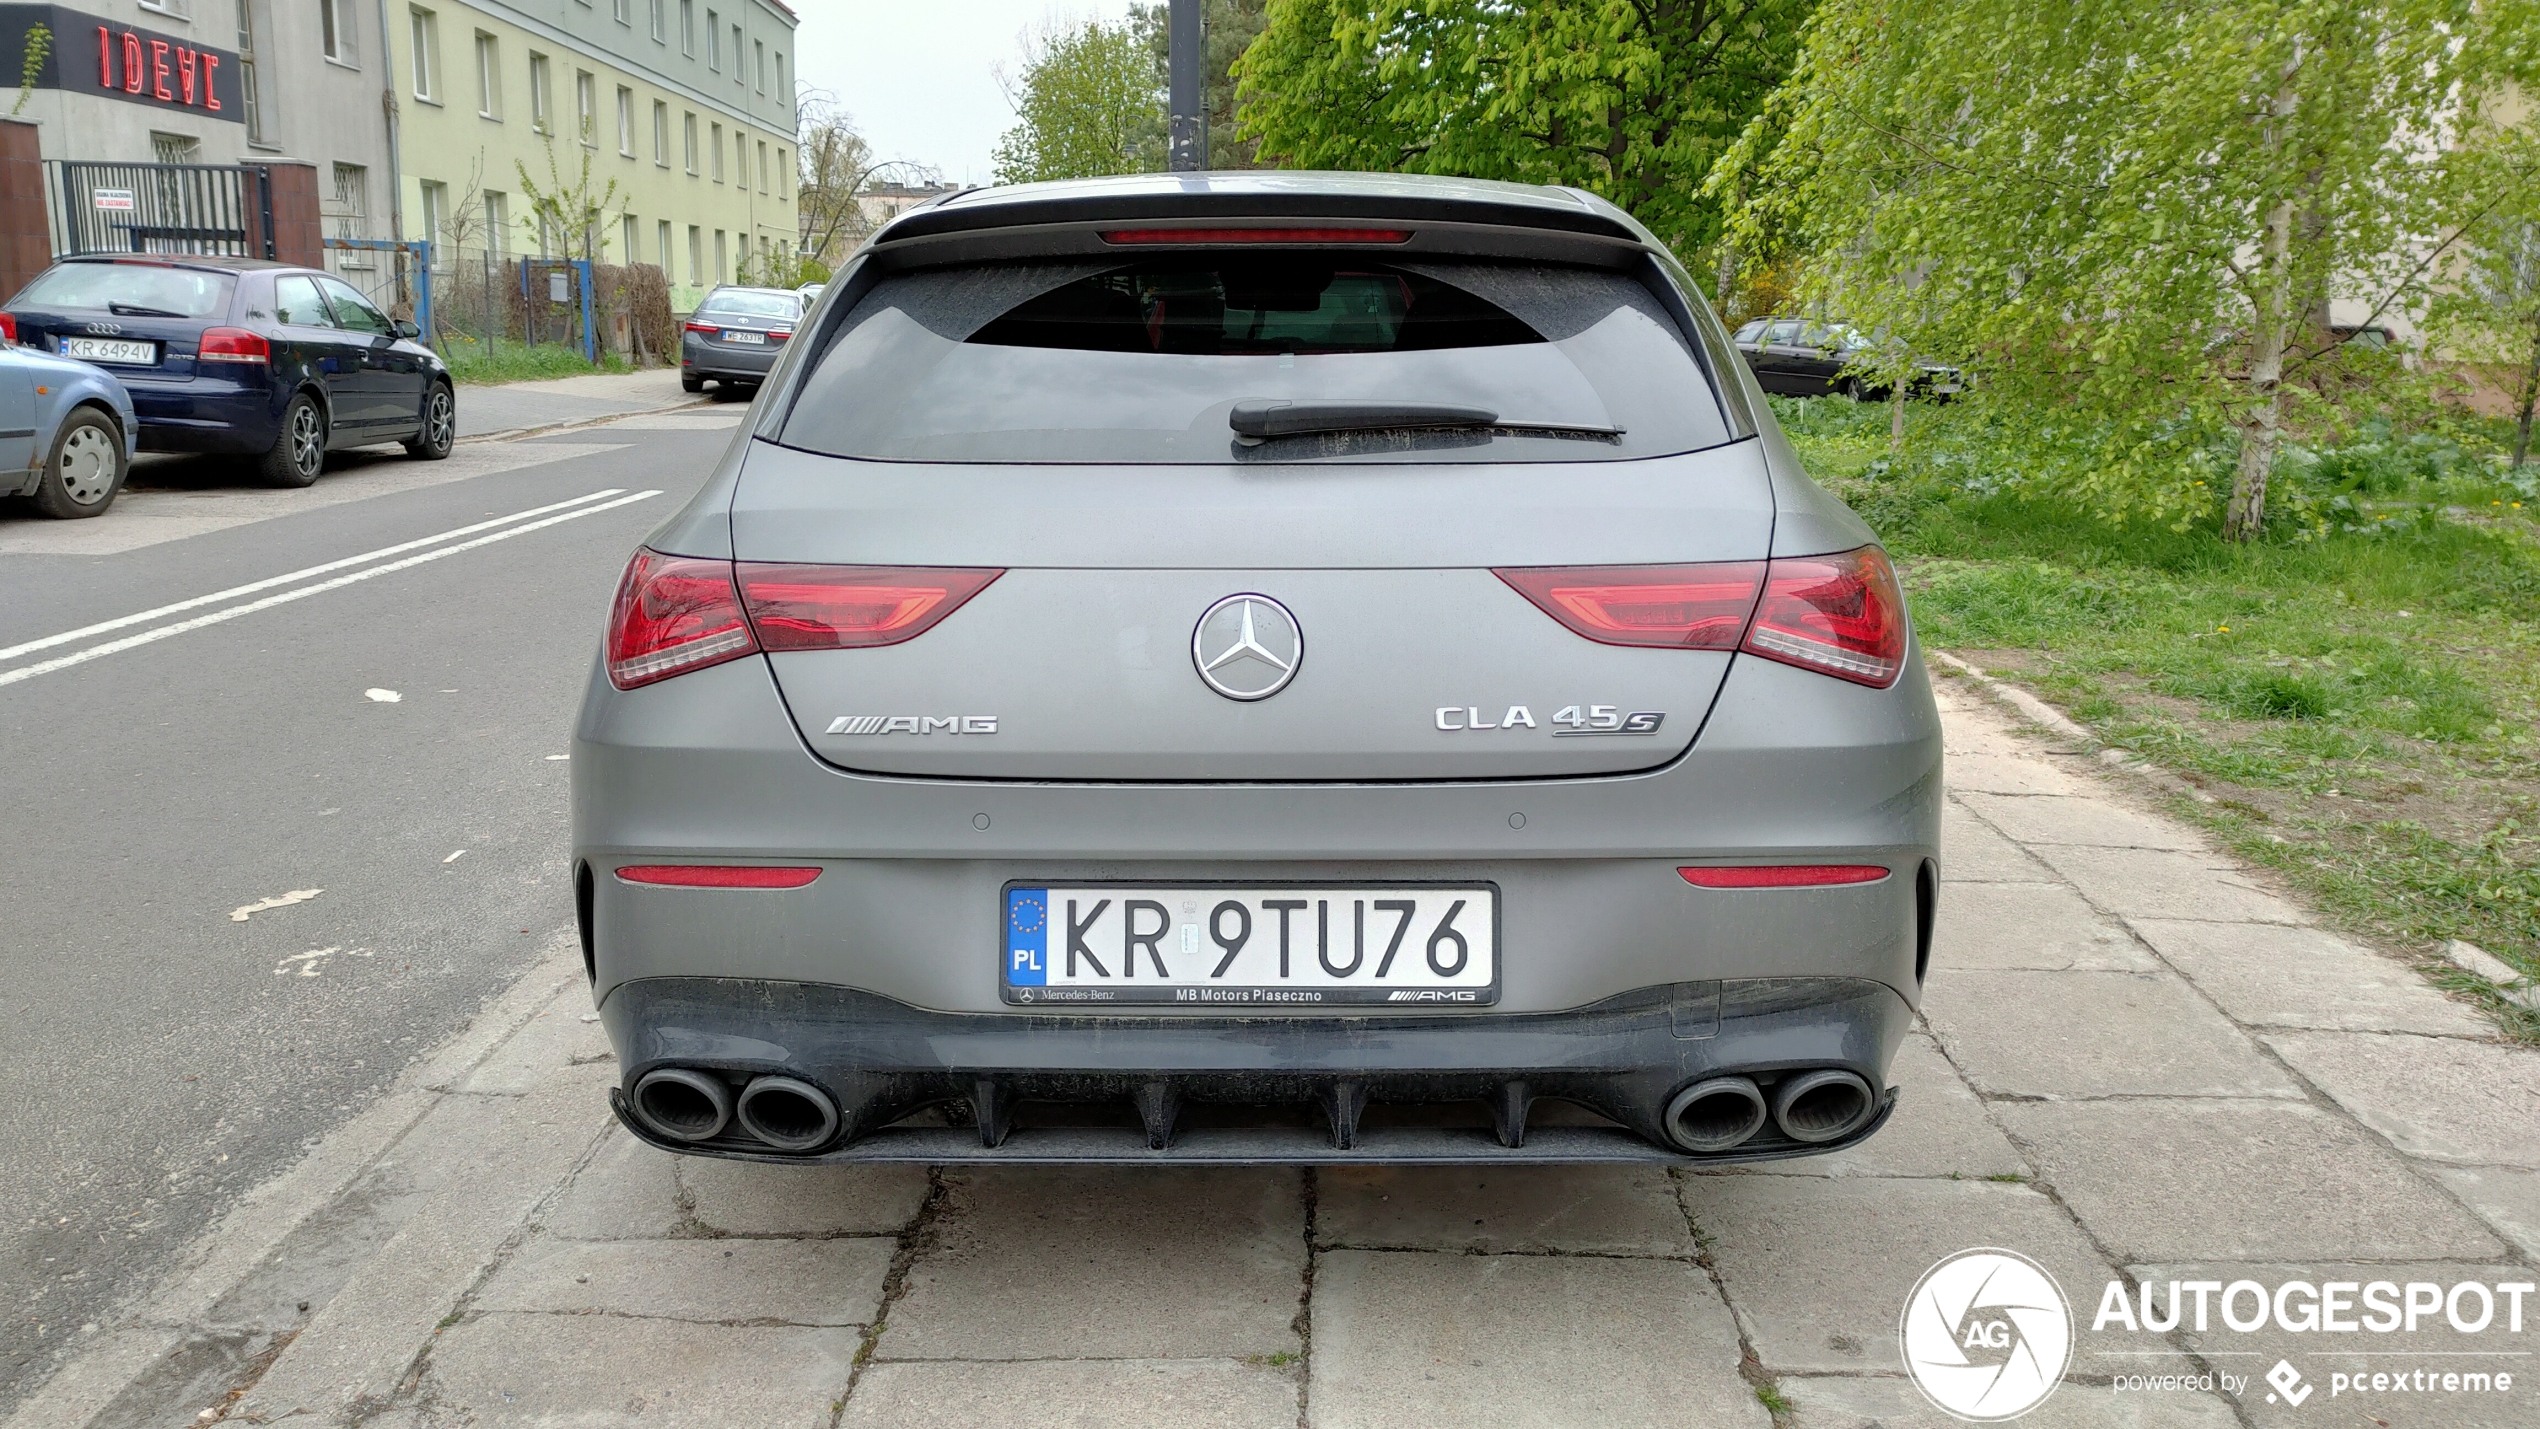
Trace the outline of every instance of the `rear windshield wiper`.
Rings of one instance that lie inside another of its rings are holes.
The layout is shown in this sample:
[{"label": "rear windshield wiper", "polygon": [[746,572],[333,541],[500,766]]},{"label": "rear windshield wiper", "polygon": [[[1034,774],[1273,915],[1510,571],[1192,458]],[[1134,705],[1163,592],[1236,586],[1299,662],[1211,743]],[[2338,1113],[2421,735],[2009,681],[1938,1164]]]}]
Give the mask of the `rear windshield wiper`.
[{"label": "rear windshield wiper", "polygon": [[1434,429],[1498,429],[1619,437],[1624,430],[1615,427],[1502,420],[1494,410],[1452,404],[1361,400],[1252,400],[1233,403],[1228,425],[1247,446],[1275,437],[1360,431]]},{"label": "rear windshield wiper", "polygon": [[109,311],[119,316],[143,316],[173,318],[183,318],[188,315],[182,313],[140,305],[121,302],[109,302]]}]

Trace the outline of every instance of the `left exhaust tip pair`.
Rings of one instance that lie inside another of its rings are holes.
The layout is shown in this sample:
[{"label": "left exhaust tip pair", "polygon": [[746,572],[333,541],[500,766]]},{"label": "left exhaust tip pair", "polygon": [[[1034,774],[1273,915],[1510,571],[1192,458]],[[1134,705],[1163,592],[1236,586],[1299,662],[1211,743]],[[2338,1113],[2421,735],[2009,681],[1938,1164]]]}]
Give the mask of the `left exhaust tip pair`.
[{"label": "left exhaust tip pair", "polygon": [[742,1133],[779,1151],[801,1153],[817,1150],[836,1137],[841,1118],[834,1100],[821,1088],[795,1077],[765,1074],[752,1079],[735,1095],[729,1083],[712,1073],[690,1068],[666,1067],[650,1071],[636,1082],[630,1100],[635,1113],[649,1129],[670,1140],[698,1144],[723,1136],[737,1124]]}]

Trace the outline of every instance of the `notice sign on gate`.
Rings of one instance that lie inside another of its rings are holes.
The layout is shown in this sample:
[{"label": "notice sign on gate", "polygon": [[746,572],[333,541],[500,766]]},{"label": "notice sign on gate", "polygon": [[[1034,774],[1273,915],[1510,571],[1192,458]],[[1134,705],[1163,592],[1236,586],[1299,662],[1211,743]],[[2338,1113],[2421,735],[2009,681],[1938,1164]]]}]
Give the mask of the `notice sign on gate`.
[{"label": "notice sign on gate", "polygon": [[92,206],[99,211],[133,211],[136,207],[135,192],[129,189],[92,189]]}]

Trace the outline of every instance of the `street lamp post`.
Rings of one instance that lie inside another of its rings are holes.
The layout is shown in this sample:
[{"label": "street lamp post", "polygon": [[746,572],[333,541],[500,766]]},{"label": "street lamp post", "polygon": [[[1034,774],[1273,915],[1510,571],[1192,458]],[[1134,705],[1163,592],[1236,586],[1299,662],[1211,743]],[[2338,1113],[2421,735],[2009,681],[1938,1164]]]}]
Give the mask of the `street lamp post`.
[{"label": "street lamp post", "polygon": [[1170,104],[1169,167],[1174,172],[1195,172],[1207,169],[1207,136],[1203,58],[1204,45],[1202,0],[1169,0],[1169,100]]}]

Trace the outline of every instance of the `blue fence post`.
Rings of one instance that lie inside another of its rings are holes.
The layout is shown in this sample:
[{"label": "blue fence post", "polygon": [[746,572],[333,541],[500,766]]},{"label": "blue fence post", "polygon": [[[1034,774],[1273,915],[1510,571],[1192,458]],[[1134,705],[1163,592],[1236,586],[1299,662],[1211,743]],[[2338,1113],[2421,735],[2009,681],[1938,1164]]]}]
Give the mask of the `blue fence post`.
[{"label": "blue fence post", "polygon": [[594,270],[592,260],[582,259],[573,261],[579,277],[584,351],[587,362],[597,365],[596,336],[594,306]]},{"label": "blue fence post", "polygon": [[431,295],[431,260],[432,244],[428,239],[411,244],[416,255],[419,276],[418,291],[417,320],[428,344],[436,341],[436,331],[433,325]]}]

